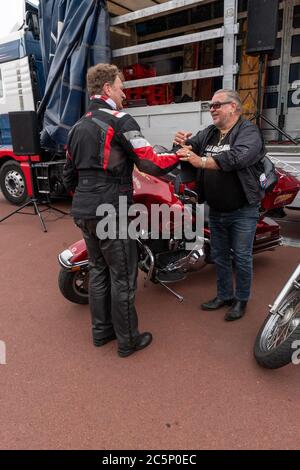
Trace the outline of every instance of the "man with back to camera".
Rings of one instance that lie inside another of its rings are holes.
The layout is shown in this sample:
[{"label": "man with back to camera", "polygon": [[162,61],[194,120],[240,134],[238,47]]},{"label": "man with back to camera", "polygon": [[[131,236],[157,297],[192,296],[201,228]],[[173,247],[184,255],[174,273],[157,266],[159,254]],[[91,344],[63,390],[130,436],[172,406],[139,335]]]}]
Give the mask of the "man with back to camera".
[{"label": "man with back to camera", "polygon": [[[231,306],[225,316],[225,320],[230,321],[237,320],[244,315],[250,294],[253,271],[253,244],[259,213],[260,202],[264,194],[253,171],[253,166],[259,162],[265,153],[264,147],[259,129],[252,123],[242,118],[242,104],[238,93],[232,90],[222,89],[215,93],[210,104],[210,108],[213,124],[191,138],[191,132],[177,131],[174,142],[183,147],[177,151],[182,161],[187,161],[197,169],[197,183],[200,202],[206,201],[210,208],[209,223],[211,234],[212,258],[216,266],[217,280],[217,297],[201,305],[202,310],[215,310],[225,306]],[[232,265],[232,250],[235,263],[236,279],[234,291]]]},{"label": "man with back to camera", "polygon": [[72,206],[72,213],[75,222],[81,229],[87,246],[89,261],[89,298],[92,320],[92,337],[95,346],[101,346],[117,338],[119,356],[125,357],[148,346],[152,340],[151,332],[139,333],[137,314],[135,308],[135,296],[138,264],[136,240],[118,237],[105,239],[98,238],[96,230],[99,220],[96,216],[97,207],[103,204],[111,204],[118,210],[119,195],[126,196],[128,205],[132,204],[132,175],[134,164],[142,171],[156,176],[169,172],[179,163],[179,157],[173,153],[157,155],[142,135],[138,124],[129,114],[120,112],[125,96],[119,70],[115,65],[99,64],[87,70],[87,86],[90,97],[90,104],[87,112],[73,127],[69,133],[67,155],[67,162],[64,169],[64,182],[68,191],[75,191]]}]

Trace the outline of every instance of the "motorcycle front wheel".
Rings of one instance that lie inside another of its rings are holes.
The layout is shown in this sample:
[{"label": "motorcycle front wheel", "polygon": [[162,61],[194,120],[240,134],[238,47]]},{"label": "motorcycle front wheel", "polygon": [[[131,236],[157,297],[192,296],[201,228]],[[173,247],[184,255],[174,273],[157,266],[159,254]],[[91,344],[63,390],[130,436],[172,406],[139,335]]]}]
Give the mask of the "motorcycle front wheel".
[{"label": "motorcycle front wheel", "polygon": [[74,303],[81,304],[89,304],[88,293],[88,287],[89,275],[88,270],[73,271],[68,271],[62,268],[60,271],[58,280],[59,288],[63,296],[68,300]]},{"label": "motorcycle front wheel", "polygon": [[[276,312],[268,315],[257,336],[254,347],[254,355],[258,364],[266,368],[274,369],[282,367],[292,362],[292,356],[296,349],[299,349],[300,341],[300,290],[294,289],[289,293],[281,303]],[[299,341],[298,345],[294,341]]]}]

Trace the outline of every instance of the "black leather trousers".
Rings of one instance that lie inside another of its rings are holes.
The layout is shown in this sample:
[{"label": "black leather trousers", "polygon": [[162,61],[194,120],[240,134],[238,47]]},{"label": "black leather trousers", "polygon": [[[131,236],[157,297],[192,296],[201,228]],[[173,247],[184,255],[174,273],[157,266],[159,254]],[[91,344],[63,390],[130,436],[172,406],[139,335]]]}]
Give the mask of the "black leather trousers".
[{"label": "black leather trousers", "polygon": [[119,345],[130,346],[139,334],[138,327],[138,319],[134,304],[137,281],[138,262],[136,241],[131,239],[111,239],[101,240],[96,236],[97,220],[93,219],[87,220],[75,219],[75,224],[81,228],[87,246],[89,261],[89,301],[92,319],[92,334],[94,339],[103,339],[115,332]]}]

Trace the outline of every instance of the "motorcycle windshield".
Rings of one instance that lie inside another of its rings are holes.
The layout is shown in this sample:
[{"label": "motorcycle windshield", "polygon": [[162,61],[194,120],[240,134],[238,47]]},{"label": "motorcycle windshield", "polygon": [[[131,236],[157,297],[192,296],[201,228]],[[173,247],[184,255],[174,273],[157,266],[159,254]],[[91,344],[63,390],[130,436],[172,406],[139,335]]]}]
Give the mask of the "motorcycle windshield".
[{"label": "motorcycle windshield", "polygon": [[39,18],[43,64],[46,80],[46,86],[45,93],[39,107],[38,114],[43,121],[43,128],[41,136],[41,143],[43,147],[61,150],[66,143],[69,130],[80,117],[84,114],[87,102],[86,87],[86,72],[89,67],[101,62],[111,62],[111,53],[109,35],[109,16],[105,0],[41,0],[39,4]]}]

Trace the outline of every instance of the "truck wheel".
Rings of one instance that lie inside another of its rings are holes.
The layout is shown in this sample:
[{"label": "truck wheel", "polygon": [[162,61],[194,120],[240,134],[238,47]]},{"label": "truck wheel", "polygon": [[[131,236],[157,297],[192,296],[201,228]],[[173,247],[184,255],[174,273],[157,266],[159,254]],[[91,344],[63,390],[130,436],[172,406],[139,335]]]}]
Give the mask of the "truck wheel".
[{"label": "truck wheel", "polygon": [[65,269],[61,269],[59,275],[58,283],[61,292],[64,297],[68,300],[74,303],[81,304],[88,304],[88,285],[89,275],[87,270],[75,271],[66,271]]},{"label": "truck wheel", "polygon": [[10,161],[6,161],[1,168],[0,173],[0,187],[3,194],[6,199],[10,202],[16,205],[20,205],[24,203],[28,196],[24,175],[18,162]]}]

